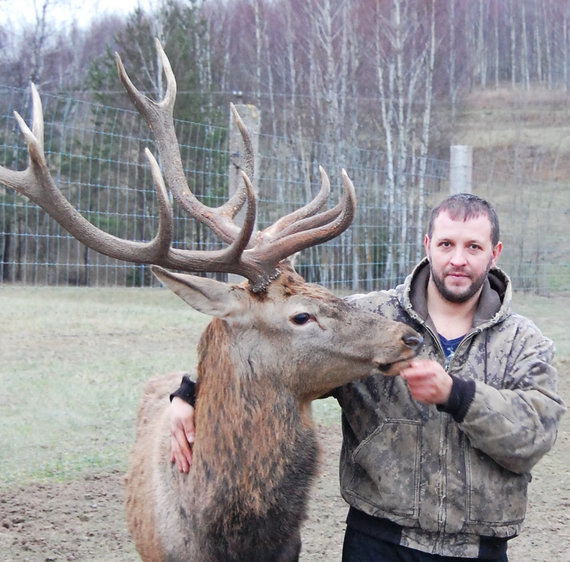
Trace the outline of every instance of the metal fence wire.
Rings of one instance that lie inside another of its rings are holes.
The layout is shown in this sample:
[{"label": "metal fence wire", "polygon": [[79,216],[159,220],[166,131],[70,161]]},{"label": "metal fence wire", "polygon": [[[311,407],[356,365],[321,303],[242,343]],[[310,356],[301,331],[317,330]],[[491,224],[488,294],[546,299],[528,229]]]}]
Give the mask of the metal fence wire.
[{"label": "metal fence wire", "polygon": [[[393,182],[385,152],[354,147],[338,149],[336,145],[260,135],[256,177],[259,195],[258,225],[259,229],[308,202],[320,188],[319,164],[325,168],[331,179],[333,204],[340,198],[341,168],[345,168],[356,186],[358,207],[353,226],[339,238],[301,253],[295,264],[305,279],[339,290],[364,291],[389,287],[399,283],[423,254],[423,239],[430,208],[449,193],[449,162],[432,159],[408,158],[403,175]],[[156,154],[152,137],[139,113],[55,95],[42,95],[45,121],[45,154],[55,181],[70,202],[92,223],[115,236],[133,240],[151,240],[157,228],[156,203],[150,170],[143,153],[145,146]],[[570,287],[568,248],[568,189],[557,183],[546,183],[524,174],[505,175],[491,169],[473,169],[473,192],[489,200],[499,212],[504,249],[500,264],[513,279],[514,288],[542,292],[566,290]],[[73,239],[39,208],[9,188],[0,185],[0,283],[70,286],[146,286],[154,283],[147,267],[117,261],[93,252]],[[183,164],[190,189],[205,205],[221,205],[228,197],[228,172],[232,164],[228,143],[228,128],[177,120],[176,127]],[[0,86],[0,165],[16,170],[25,169],[28,150],[12,112],[14,108],[30,122],[30,91]],[[220,248],[220,242],[204,226],[184,216],[175,205],[175,245],[198,249]]]}]

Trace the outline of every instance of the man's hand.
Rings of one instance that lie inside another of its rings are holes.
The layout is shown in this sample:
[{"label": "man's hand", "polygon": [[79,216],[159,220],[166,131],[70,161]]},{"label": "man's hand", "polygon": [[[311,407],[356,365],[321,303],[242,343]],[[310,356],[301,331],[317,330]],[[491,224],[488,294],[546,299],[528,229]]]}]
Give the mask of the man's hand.
[{"label": "man's hand", "polygon": [[432,360],[421,359],[410,361],[409,367],[403,369],[400,373],[403,379],[407,381],[412,397],[418,401],[430,405],[442,405],[446,404],[449,398],[453,384],[453,380],[440,364]]},{"label": "man's hand", "polygon": [[176,464],[181,472],[187,473],[192,463],[192,446],[195,440],[194,409],[190,404],[178,397],[174,397],[170,405],[169,415],[170,419],[171,440],[171,453],[170,462]]}]

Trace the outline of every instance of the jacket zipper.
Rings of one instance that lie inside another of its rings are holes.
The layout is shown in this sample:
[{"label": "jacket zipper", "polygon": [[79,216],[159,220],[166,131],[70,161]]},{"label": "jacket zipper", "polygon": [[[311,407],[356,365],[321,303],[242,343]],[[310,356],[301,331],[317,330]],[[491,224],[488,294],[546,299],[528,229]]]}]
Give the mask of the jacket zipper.
[{"label": "jacket zipper", "polygon": [[433,338],[436,343],[441,355],[444,359],[444,367],[445,371],[449,373],[449,368],[457,352],[465,343],[470,340],[476,335],[482,331],[480,328],[476,328],[467,333],[466,335],[457,347],[455,351],[446,357],[438,335],[434,333],[432,329],[428,326],[424,325],[426,330]]},{"label": "jacket zipper", "polygon": [[[476,328],[467,333],[454,352],[446,357],[438,335],[428,326],[424,325],[426,330],[433,337],[440,352],[444,359],[444,369],[449,374],[451,364],[459,348],[481,331],[481,328]],[[446,523],[446,510],[445,506],[447,497],[447,478],[444,469],[440,473],[439,496],[438,523],[441,532],[445,533]],[[439,457],[444,460],[442,466],[448,466],[446,459],[447,453],[447,440],[448,438],[447,425],[440,425],[440,431],[445,433],[440,435],[440,444]]]}]

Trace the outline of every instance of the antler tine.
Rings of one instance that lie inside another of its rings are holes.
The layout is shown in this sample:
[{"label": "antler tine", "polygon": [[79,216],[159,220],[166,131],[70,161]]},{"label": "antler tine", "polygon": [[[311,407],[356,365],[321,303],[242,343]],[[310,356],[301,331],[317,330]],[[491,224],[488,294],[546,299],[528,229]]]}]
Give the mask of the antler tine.
[{"label": "antler tine", "polygon": [[229,244],[238,237],[240,228],[233,222],[233,218],[243,205],[247,198],[244,187],[237,190],[233,197],[220,207],[216,208],[206,206],[197,199],[188,186],[185,176],[173,120],[173,113],[176,94],[176,81],[169,60],[157,38],[155,44],[161,60],[167,84],[167,89],[163,99],[159,102],[155,102],[140,92],[134,85],[127,73],[117,52],[115,56],[119,76],[132,102],[143,117],[152,131],[159,153],[166,182],[177,201],[188,214],[207,226],[220,238]]},{"label": "antler tine", "polygon": [[[159,212],[159,228],[154,240],[156,256],[167,256],[169,252],[173,236],[173,215],[168,192],[157,161],[149,149],[145,147],[145,155],[149,163],[157,197]],[[146,263],[151,263],[156,262],[156,257],[153,258]]]},{"label": "antler tine", "polygon": [[[271,227],[258,234],[260,241],[255,249],[259,261],[272,260],[275,264],[301,250],[321,244],[338,236],[348,228],[352,222],[356,207],[356,199],[355,190],[352,182],[344,169],[342,170],[343,192],[341,200],[335,207],[316,216],[304,219],[277,233],[275,237],[267,237],[267,231],[271,231]],[[326,178],[326,174],[322,168],[322,175]]]},{"label": "antler tine", "polygon": [[312,216],[320,210],[326,202],[330,194],[330,181],[324,169],[319,165],[319,170],[321,177],[321,187],[318,194],[306,205],[281,218],[272,225],[265,229],[264,233],[274,238],[279,234],[283,235],[287,233],[288,227],[297,225],[299,221],[308,217]]},{"label": "antler tine", "polygon": [[[45,164],[45,160],[43,150],[43,111],[41,101],[35,85],[31,82],[32,110],[32,130],[30,130],[24,120],[17,111],[14,111],[14,115],[28,145],[29,154],[28,157],[29,162],[28,169],[35,159]],[[0,166],[0,181],[22,193],[22,191],[18,188],[30,174],[28,170],[22,171],[14,171]],[[31,190],[29,194],[23,193],[31,199],[39,194]],[[34,151],[34,157],[31,156]]]},{"label": "antler tine", "polygon": [[[246,208],[246,212],[243,225],[238,236],[230,247],[224,252],[228,263],[237,264],[242,264],[241,257],[244,251],[249,245],[255,225],[256,217],[256,199],[252,184],[246,173],[242,171],[241,174],[244,181],[244,185],[248,203]],[[235,272],[244,275],[248,278],[254,279],[259,276],[259,271],[252,271],[251,276],[247,275],[243,268],[238,265]],[[206,262],[205,267],[209,266]]]},{"label": "antler tine", "polygon": [[[44,123],[42,103],[37,89],[33,83],[30,84],[32,100],[32,133],[36,140],[39,152],[43,154],[44,150]],[[15,116],[22,131],[22,124],[26,129],[25,122],[17,112],[15,112]],[[38,118],[35,118],[36,114]]]},{"label": "antler tine", "polygon": [[230,102],[230,107],[232,115],[237,125],[243,140],[245,156],[244,159],[244,170],[250,179],[254,177],[254,151],[249,133],[245,125],[234,104]]},{"label": "antler tine", "polygon": [[111,257],[127,261],[145,263],[155,263],[170,245],[172,232],[172,214],[167,192],[159,172],[158,165],[150,153],[146,152],[152,169],[159,206],[159,228],[156,237],[150,242],[137,242],[120,239],[101,230],[88,221],[75,209],[58,188],[53,179],[47,165],[43,148],[43,113],[41,101],[36,88],[32,83],[32,129],[30,129],[20,115],[15,111],[16,118],[28,145],[29,162],[25,171],[13,171],[0,166],[0,181],[23,195],[41,207],[73,236],[88,247]]}]

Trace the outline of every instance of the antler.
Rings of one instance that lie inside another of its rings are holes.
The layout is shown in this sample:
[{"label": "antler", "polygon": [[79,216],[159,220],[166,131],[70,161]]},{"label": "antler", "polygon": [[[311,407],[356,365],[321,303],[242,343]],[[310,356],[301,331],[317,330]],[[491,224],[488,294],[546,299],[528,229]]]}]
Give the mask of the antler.
[{"label": "antler", "polygon": [[[157,161],[147,148],[145,154],[150,166],[159,207],[159,222],[157,235],[149,242],[139,242],[121,239],[102,231],[84,218],[68,201],[55,184],[46,162],[43,145],[43,112],[40,98],[35,85],[31,85],[33,113],[31,130],[16,111],[15,116],[28,145],[29,161],[25,171],[14,171],[0,166],[0,182],[14,189],[41,207],[75,238],[90,248],[107,256],[130,262],[159,265],[187,272],[218,272],[239,274],[247,278],[253,291],[263,291],[278,274],[277,266],[280,261],[303,249],[320,244],[339,235],[351,224],[355,209],[355,194],[353,185],[346,172],[342,170],[343,192],[341,200],[334,208],[320,212],[330,193],[330,184],[324,169],[320,168],[321,188],[316,197],[302,208],[282,218],[261,232],[254,232],[256,212],[256,200],[250,179],[253,175],[253,153],[249,133],[232,103],[231,108],[245,145],[246,171],[241,171],[243,186],[222,206],[215,208],[202,204],[191,191],[185,179],[178,142],[174,128],[173,111],[176,94],[176,81],[167,57],[157,39],[156,46],[162,61],[167,84],[166,96],[159,102],[153,101],[136,89],[127,74],[118,53],[116,57],[119,75],[130,98],[153,132],[162,166],[164,178]],[[200,251],[172,248],[173,216],[166,184],[183,209],[192,217],[211,228],[215,234],[229,245],[222,250]],[[238,210],[246,204],[246,210],[243,225],[239,227],[233,220]]]}]

